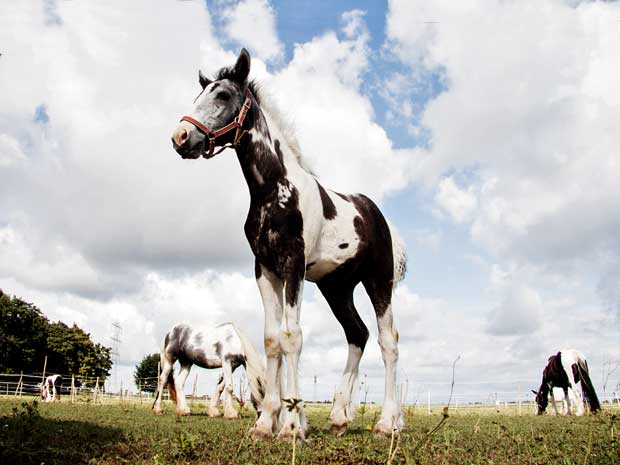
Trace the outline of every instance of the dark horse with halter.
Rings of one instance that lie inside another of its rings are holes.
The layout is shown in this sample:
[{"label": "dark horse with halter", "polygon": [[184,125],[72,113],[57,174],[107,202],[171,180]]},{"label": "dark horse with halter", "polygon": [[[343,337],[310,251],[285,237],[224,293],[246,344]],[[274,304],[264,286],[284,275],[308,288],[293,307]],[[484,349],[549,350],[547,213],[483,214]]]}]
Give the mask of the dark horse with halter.
[{"label": "dark horse with halter", "polygon": [[[344,330],[349,346],[348,358],[330,416],[332,433],[339,435],[345,432],[354,415],[351,399],[360,361],[369,333],[354,305],[353,294],[355,287],[361,282],[369,295],[377,317],[379,343],[386,371],[383,409],[374,430],[381,435],[402,429],[403,420],[396,392],[396,374],[398,355],[398,333],[394,327],[391,302],[394,285],[404,276],[406,264],[404,247],[375,204],[362,194],[345,195],[326,189],[304,165],[297,142],[253,82],[248,82],[250,55],[244,48],[233,67],[221,69],[212,81],[199,72],[200,92],[189,115],[182,118],[172,135],[173,147],[185,159],[210,158],[228,147],[234,148],[250,192],[250,205],[244,232],[255,256],[255,273],[265,312],[264,345],[267,358],[266,393],[262,412],[253,429],[254,438],[267,438],[279,430],[279,439],[305,438],[306,424],[303,409],[299,404],[298,363],[302,345],[300,310],[304,280],[315,282]],[[282,366],[282,356],[286,362],[286,381],[281,389],[278,381]],[[281,399],[288,401],[291,408],[284,411],[280,422]]]}]

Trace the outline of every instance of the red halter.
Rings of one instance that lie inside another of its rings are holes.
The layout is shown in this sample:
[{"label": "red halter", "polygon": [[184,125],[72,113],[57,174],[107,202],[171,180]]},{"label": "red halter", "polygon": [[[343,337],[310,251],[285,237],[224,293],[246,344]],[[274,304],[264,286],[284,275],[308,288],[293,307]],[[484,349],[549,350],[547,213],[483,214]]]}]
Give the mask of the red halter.
[{"label": "red halter", "polygon": [[[238,115],[232,122],[218,130],[214,131],[210,129],[205,125],[190,116],[183,116],[180,121],[186,121],[192,124],[209,139],[209,150],[208,154],[203,153],[203,156],[208,159],[220,153],[227,148],[233,148],[237,146],[246,130],[242,130],[242,126],[248,111],[251,106],[251,93],[248,87],[246,90],[246,97]],[[231,144],[221,146],[219,150],[214,152],[216,138],[217,138],[233,130],[236,129],[236,133],[233,143]]]}]

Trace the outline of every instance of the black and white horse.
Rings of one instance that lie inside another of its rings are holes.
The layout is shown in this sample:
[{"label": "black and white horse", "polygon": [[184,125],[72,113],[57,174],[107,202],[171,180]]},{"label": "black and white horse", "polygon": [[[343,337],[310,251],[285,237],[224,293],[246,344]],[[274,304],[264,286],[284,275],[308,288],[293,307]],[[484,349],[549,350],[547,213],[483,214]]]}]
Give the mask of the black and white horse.
[{"label": "black and white horse", "polygon": [[[351,399],[360,361],[369,333],[354,305],[353,294],[355,288],[361,281],[370,298],[377,317],[379,343],[385,367],[384,401],[380,419],[373,429],[376,433],[388,435],[403,428],[403,420],[396,392],[396,375],[398,355],[398,333],[393,323],[392,294],[396,283],[404,276],[406,261],[404,246],[372,200],[361,194],[346,195],[326,189],[305,166],[297,143],[290,131],[253,82],[248,82],[250,55],[244,48],[233,67],[222,68],[212,81],[199,72],[200,93],[194,102],[190,116],[184,116],[174,131],[172,138],[174,149],[185,159],[210,158],[226,147],[234,147],[250,193],[250,204],[244,230],[255,257],[255,274],[265,311],[264,344],[267,360],[267,382],[264,408],[253,429],[253,438],[268,438],[278,431],[281,397],[296,405],[299,398],[298,371],[302,342],[300,310],[304,280],[315,282],[344,331],[349,345],[348,357],[330,416],[332,433],[342,435],[355,415]],[[303,407],[287,409],[278,437],[287,440],[295,436],[303,440],[307,428]],[[282,356],[286,362],[286,380],[284,392],[278,394],[278,375],[282,369]],[[345,130],[342,137],[352,137]]]},{"label": "black and white horse", "polygon": [[[558,413],[555,401],[554,388],[562,388],[563,396],[563,405],[562,414],[571,415],[571,396],[569,396],[569,388],[572,392],[576,409],[575,414],[579,416],[585,414],[584,399],[588,405],[591,411],[595,412],[601,409],[594,387],[590,378],[587,361],[581,352],[571,349],[564,349],[549,358],[543,373],[542,383],[538,391],[532,391],[536,396],[536,414],[541,415],[545,411],[550,398],[555,415]],[[577,388],[581,387],[581,395]]]},{"label": "black and white horse", "polygon": [[[216,327],[194,328],[184,324],[177,324],[166,334],[160,356],[161,370],[157,395],[153,407],[153,413],[162,414],[161,404],[163,391],[167,386],[172,400],[176,403],[176,415],[190,415],[184,392],[184,386],[191,367],[195,364],[206,369],[223,368],[223,373],[218,382],[215,393],[208,406],[208,415],[214,417],[220,415],[218,408],[220,397],[224,391],[224,417],[230,419],[237,418],[238,414],[233,405],[233,393],[232,374],[240,366],[245,366],[251,393],[251,400],[258,415],[263,402],[265,379],[264,366],[260,356],[247,337],[230,322]],[[180,370],[176,381],[173,375],[173,365],[178,360],[180,364]]]},{"label": "black and white horse", "polygon": [[60,401],[62,386],[63,381],[61,375],[51,375],[47,376],[43,383],[39,383],[40,391],[41,398],[43,402],[47,403],[56,401]]}]

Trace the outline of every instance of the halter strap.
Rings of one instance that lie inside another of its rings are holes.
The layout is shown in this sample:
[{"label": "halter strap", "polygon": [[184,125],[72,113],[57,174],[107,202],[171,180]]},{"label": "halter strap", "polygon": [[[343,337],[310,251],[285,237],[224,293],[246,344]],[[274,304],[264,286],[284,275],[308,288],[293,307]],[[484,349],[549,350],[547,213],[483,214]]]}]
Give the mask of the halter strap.
[{"label": "halter strap", "polygon": [[[252,102],[250,88],[246,89],[246,98],[237,116],[232,122],[221,128],[215,131],[212,130],[197,120],[189,116],[183,116],[180,121],[185,121],[190,123],[193,125],[209,139],[209,150],[208,154],[203,153],[204,158],[210,158],[220,153],[227,148],[233,148],[237,147],[242,137],[248,130],[242,130],[242,126]],[[221,136],[233,130],[236,129],[236,132],[234,140],[232,144],[223,144],[218,150],[214,152],[216,139]]]}]

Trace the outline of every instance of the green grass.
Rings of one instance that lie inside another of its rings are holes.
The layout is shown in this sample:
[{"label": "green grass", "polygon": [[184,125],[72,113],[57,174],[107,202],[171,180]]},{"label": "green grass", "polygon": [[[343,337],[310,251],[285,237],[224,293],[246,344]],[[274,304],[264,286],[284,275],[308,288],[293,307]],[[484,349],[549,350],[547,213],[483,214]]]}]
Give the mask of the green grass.
[{"label": "green grass", "polygon": [[[193,407],[194,416],[176,419],[168,402],[164,416],[155,417],[149,412],[150,404],[134,402],[94,405],[87,403],[69,404],[66,398],[60,404],[36,404],[5,397],[0,400],[0,463],[8,465],[29,464],[196,464],[291,464],[293,445],[276,442],[253,443],[246,435],[255,418],[249,410],[241,420],[210,419],[206,416],[205,408],[198,405]],[[536,417],[528,413],[521,416],[477,409],[460,409],[452,413],[440,430],[429,438],[428,434],[439,422],[442,416],[409,410],[406,414],[407,428],[394,443],[397,450],[392,463],[431,464],[620,464],[620,416],[616,413],[604,412],[596,416],[576,417]],[[364,414],[363,423],[360,413],[346,437],[334,438],[329,434],[328,423],[329,405],[308,405],[307,410],[310,427],[307,443],[296,446],[296,464],[384,464],[388,462],[390,439],[375,438],[369,430],[378,412],[371,406]]]}]

